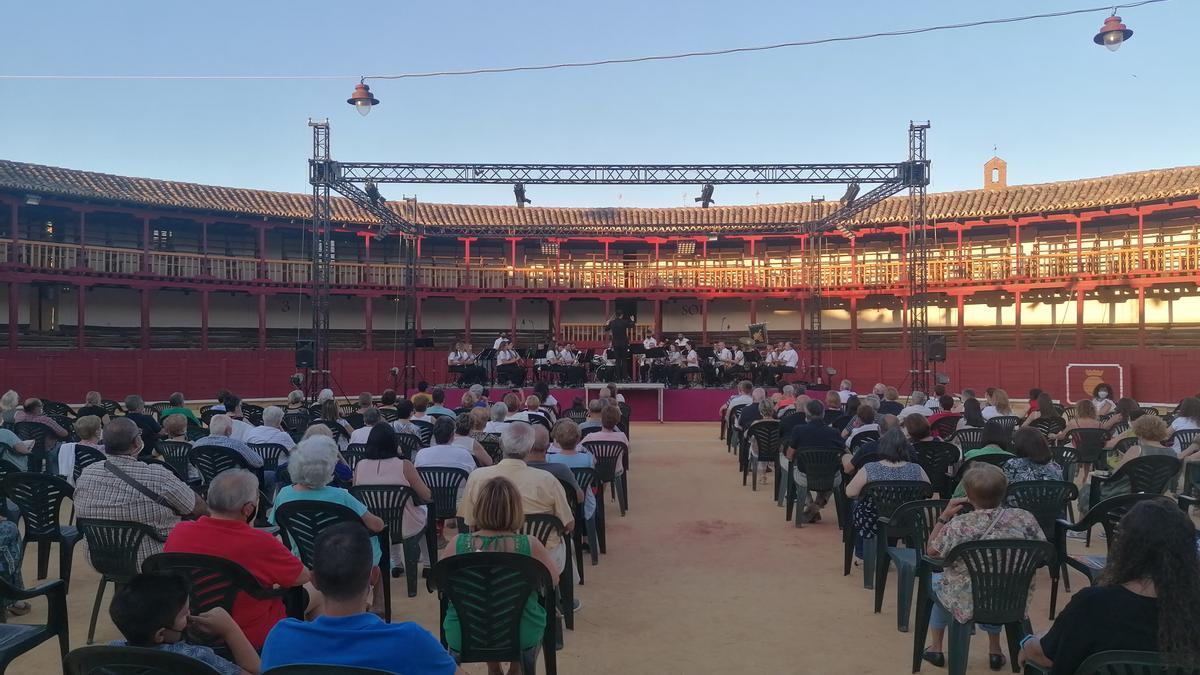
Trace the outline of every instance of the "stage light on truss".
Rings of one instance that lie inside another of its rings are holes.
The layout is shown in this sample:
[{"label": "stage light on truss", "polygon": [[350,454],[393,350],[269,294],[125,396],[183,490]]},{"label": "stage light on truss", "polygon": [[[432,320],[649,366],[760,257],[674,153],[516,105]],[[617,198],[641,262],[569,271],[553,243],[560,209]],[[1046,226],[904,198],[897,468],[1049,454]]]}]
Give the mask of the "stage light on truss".
[{"label": "stage light on truss", "polygon": [[560,251],[560,243],[558,240],[546,239],[540,242],[541,254],[548,256],[558,256]]},{"label": "stage light on truss", "polygon": [[856,182],[852,182],[847,187],[847,189],[841,200],[843,204],[843,206],[848,207],[852,206],[860,191],[860,185]]},{"label": "stage light on truss", "polygon": [[348,104],[353,105],[360,115],[365,116],[369,114],[373,106],[377,105],[381,102],[373,96],[364,80],[360,79],[360,83],[356,85],[353,93],[347,101]]},{"label": "stage light on truss", "polygon": [[513,190],[516,202],[517,208],[523,208],[525,204],[531,204],[531,200],[526,197],[526,189],[524,183],[515,183],[513,186]]},{"label": "stage light on truss", "polygon": [[35,206],[39,205],[41,201],[41,196],[36,194],[27,194],[25,197],[25,205]]},{"label": "stage light on truss", "polygon": [[695,254],[696,242],[693,240],[687,239],[689,240],[680,240],[676,242],[676,254],[680,256],[691,256]]},{"label": "stage light on truss", "polygon": [[1100,30],[1093,38],[1093,42],[1098,45],[1102,45],[1110,51],[1115,52],[1120,48],[1123,43],[1132,37],[1133,31],[1129,29],[1122,22],[1121,17],[1114,14],[1107,18]]},{"label": "stage light on truss", "polygon": [[376,184],[372,181],[367,181],[365,184],[365,191],[373,206],[378,207],[386,201],[382,196]]},{"label": "stage light on truss", "polygon": [[702,208],[707,208],[714,202],[713,198],[714,188],[714,184],[705,184],[701,190],[701,196],[694,199],[695,202],[700,203]]}]

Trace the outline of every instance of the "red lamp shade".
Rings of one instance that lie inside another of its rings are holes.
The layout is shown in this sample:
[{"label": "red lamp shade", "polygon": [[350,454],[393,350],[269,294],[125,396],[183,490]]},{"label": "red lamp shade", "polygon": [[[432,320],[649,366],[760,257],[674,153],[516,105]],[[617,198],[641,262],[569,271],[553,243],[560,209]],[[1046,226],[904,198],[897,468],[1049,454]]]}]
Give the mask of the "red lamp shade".
[{"label": "red lamp shade", "polygon": [[360,115],[366,116],[370,111],[372,107],[379,104],[379,100],[374,97],[370,91],[369,86],[361,82],[355,88],[351,97],[346,102],[354,106]]},{"label": "red lamp shade", "polygon": [[1123,42],[1131,38],[1133,31],[1127,28],[1121,21],[1121,17],[1114,15],[1107,18],[1099,32],[1094,36],[1093,41],[1095,44],[1104,46],[1109,50],[1114,52],[1118,50]]}]

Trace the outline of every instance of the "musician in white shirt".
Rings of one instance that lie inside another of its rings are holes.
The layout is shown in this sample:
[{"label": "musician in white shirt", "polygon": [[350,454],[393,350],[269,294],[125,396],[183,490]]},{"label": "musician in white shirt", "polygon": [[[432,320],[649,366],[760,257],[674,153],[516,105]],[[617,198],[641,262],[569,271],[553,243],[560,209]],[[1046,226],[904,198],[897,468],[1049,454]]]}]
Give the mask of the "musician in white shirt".
[{"label": "musician in white shirt", "polygon": [[777,356],[777,362],[772,372],[776,380],[777,385],[781,383],[784,375],[795,373],[799,362],[799,357],[791,342],[786,342]]},{"label": "musician in white shirt", "polygon": [[686,355],[682,357],[683,365],[676,373],[675,386],[682,386],[684,380],[687,375],[693,373],[702,373],[698,355],[694,348],[690,347],[686,347]]},{"label": "musician in white shirt", "polygon": [[450,367],[450,372],[460,373],[459,386],[469,385],[475,383],[482,383],[485,378],[485,372],[483,368],[474,364],[475,358],[468,343],[460,342],[455,344],[455,348],[448,356],[447,360]]},{"label": "musician in white shirt", "polygon": [[525,367],[520,362],[520,357],[510,340],[504,339],[496,356],[497,368],[497,379],[510,382],[513,387],[523,387],[526,375]]}]

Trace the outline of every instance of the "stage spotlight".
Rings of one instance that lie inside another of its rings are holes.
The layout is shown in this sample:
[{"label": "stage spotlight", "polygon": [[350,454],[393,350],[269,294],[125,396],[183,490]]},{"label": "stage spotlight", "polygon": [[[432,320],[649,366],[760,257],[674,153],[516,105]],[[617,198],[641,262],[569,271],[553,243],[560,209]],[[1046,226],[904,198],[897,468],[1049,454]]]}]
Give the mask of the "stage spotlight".
[{"label": "stage spotlight", "polygon": [[944,373],[938,373],[935,378],[936,384],[943,385],[948,385],[951,381],[949,376]]},{"label": "stage spotlight", "polygon": [[707,208],[714,202],[713,197],[714,188],[713,184],[706,184],[702,187],[701,196],[694,199],[695,202],[701,203],[702,208]]},{"label": "stage spotlight", "polygon": [[374,182],[368,181],[365,185],[365,191],[373,206],[377,207],[381,205],[386,201],[382,196],[378,188]]},{"label": "stage spotlight", "polygon": [[361,116],[365,116],[369,114],[373,106],[377,105],[381,102],[373,96],[364,80],[360,79],[360,84],[356,85],[353,93],[351,97],[347,99],[347,103],[354,106]]},{"label": "stage spotlight", "polygon": [[676,242],[676,254],[682,256],[691,256],[695,254],[696,244],[695,240],[681,240]]},{"label": "stage spotlight", "polygon": [[513,191],[518,208],[523,208],[525,204],[531,204],[531,200],[526,197],[526,191],[524,183],[515,183],[513,186]]},{"label": "stage spotlight", "polygon": [[398,375],[400,371],[401,370],[397,367],[391,367],[388,372],[393,377],[394,377]]},{"label": "stage spotlight", "polygon": [[1121,21],[1121,17],[1114,14],[1106,19],[1101,29],[1093,38],[1093,42],[1098,45],[1102,45],[1110,51],[1114,52],[1118,50],[1124,42],[1130,39],[1133,35],[1133,31],[1127,28]]},{"label": "stage spotlight", "polygon": [[848,207],[852,206],[859,193],[860,187],[857,182],[851,182],[848,186],[846,191],[842,199],[843,206]]},{"label": "stage spotlight", "polygon": [[300,388],[304,380],[304,374],[297,372],[290,377],[290,382],[294,388]]},{"label": "stage spotlight", "polygon": [[548,239],[540,241],[541,254],[548,256],[558,256],[560,251],[560,244],[559,240]]},{"label": "stage spotlight", "polygon": [[25,197],[25,204],[27,205],[36,206],[40,204],[41,199],[41,195],[31,194],[27,194]]}]

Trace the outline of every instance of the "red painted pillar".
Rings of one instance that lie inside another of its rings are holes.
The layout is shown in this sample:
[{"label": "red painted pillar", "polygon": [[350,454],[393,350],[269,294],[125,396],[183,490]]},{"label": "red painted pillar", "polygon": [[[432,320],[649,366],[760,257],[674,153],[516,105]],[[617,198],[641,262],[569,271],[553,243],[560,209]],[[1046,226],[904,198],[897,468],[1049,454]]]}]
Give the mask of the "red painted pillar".
[{"label": "red painted pillar", "polygon": [[1138,348],[1145,348],[1145,288],[1139,285],[1138,290]]},{"label": "red painted pillar", "polygon": [[1083,325],[1084,321],[1084,306],[1085,292],[1082,288],[1077,290],[1076,305],[1075,349],[1084,349]]},{"label": "red painted pillar", "polygon": [[703,260],[707,261],[708,256],[707,255],[707,247],[708,241],[707,237],[699,239],[702,245],[702,256]]},{"label": "red painted pillar", "polygon": [[510,339],[515,342],[517,339],[517,305],[518,301],[515,297],[510,299]]},{"label": "red painted pillar", "polygon": [[1138,260],[1135,269],[1144,269],[1144,214],[1140,208],[1138,211]]},{"label": "red painted pillar", "polygon": [[752,297],[749,302],[749,320],[751,324],[757,323],[757,298]]},{"label": "red painted pillar", "polygon": [[856,241],[857,237],[850,238],[850,244],[851,284],[858,284],[856,246]]},{"label": "red painted pillar", "polygon": [[[267,275],[266,272],[266,224],[256,224],[257,232],[257,246],[258,250],[257,279],[265,279]],[[369,252],[369,239],[367,244]]]},{"label": "red painted pillar", "polygon": [[[11,241],[9,253],[9,262],[15,263],[19,263],[20,257],[18,245],[19,237],[19,203],[15,201],[10,204],[10,237]],[[15,322],[10,321],[10,331],[15,324]]]},{"label": "red painted pillar", "polygon": [[77,332],[76,337],[77,345],[77,349],[82,350],[86,349],[86,339],[85,335],[86,319],[86,307],[87,289],[85,285],[79,284],[77,288],[76,309],[77,307]]},{"label": "red painted pillar", "polygon": [[258,351],[263,352],[266,350],[267,333],[267,322],[266,318],[267,308],[267,297],[265,292],[257,293],[258,327]]},{"label": "red painted pillar", "polygon": [[150,350],[150,289],[144,287],[140,292],[140,344],[142,350]]},{"label": "red painted pillar", "polygon": [[86,233],[87,211],[79,211],[79,251],[76,263],[76,267],[88,267],[86,243]]},{"label": "red painted pillar", "polygon": [[662,299],[654,299],[654,331],[657,337],[662,335]]},{"label": "red painted pillar", "polygon": [[472,299],[469,297],[462,299],[464,320],[464,341],[470,342],[472,329],[471,326],[471,319]]},{"label": "red painted pillar", "polygon": [[562,299],[553,299],[552,303],[553,319],[554,323],[553,328],[553,334],[555,342],[560,342],[563,340],[562,321]]},{"label": "red painted pillar", "polygon": [[1021,266],[1022,251],[1021,240],[1020,223],[1015,221],[1014,220],[1015,240],[1016,245],[1014,258],[1015,262],[1015,268],[1013,272],[1014,276],[1024,276]]},{"label": "red painted pillar", "polygon": [[656,239],[653,243],[654,243],[654,257],[656,264],[660,259],[660,241]]},{"label": "red painted pillar", "polygon": [[[757,270],[756,247],[756,238],[750,236],[749,240],[750,246],[751,277],[751,286],[757,285]],[[754,323],[753,317],[750,322]]]},{"label": "red painted pillar", "polygon": [[708,331],[708,319],[709,299],[705,298],[701,298],[702,329],[701,342],[704,346],[709,344]]},{"label": "red painted pillar", "polygon": [[201,309],[201,328],[200,333],[201,349],[206,351],[209,347],[209,320],[210,292],[206,290],[200,291]]},{"label": "red painted pillar", "polygon": [[850,350],[857,351],[859,347],[858,312],[858,297],[851,297],[849,300],[850,326]]},{"label": "red painted pillar", "polygon": [[1022,349],[1022,295],[1021,291],[1014,291],[1014,319],[1016,347],[1017,351]]},{"label": "red painted pillar", "polygon": [[208,228],[211,221],[203,220],[201,223],[201,252],[202,256],[200,273],[204,276],[209,276],[211,267],[208,258],[209,251],[208,242]]},{"label": "red painted pillar", "polygon": [[8,342],[9,350],[14,350],[18,349],[19,305],[20,301],[19,284],[13,280],[8,283]]},{"label": "red painted pillar", "polygon": [[142,221],[142,251],[141,272],[148,272],[150,268],[150,220],[149,216],[143,216]]},{"label": "red painted pillar", "polygon": [[603,240],[604,248],[604,259],[606,262],[609,261],[610,250],[610,246],[611,240],[607,239]]},{"label": "red painted pillar", "polygon": [[966,349],[965,332],[965,294],[958,294],[956,297],[957,319],[957,330],[956,349]]},{"label": "red painted pillar", "polygon": [[1082,218],[1076,217],[1076,245],[1077,263],[1076,270],[1077,274],[1083,274],[1082,253]]},{"label": "red painted pillar", "polygon": [[518,238],[510,237],[508,239],[510,243],[510,263],[513,268],[517,268],[517,253],[516,253]]},{"label": "red painted pillar", "polygon": [[364,299],[364,328],[365,338],[364,345],[365,349],[369,351],[373,350],[373,296],[366,296]]},{"label": "red painted pillar", "polygon": [[907,244],[907,232],[901,232],[901,268],[900,283],[906,282],[908,275]]}]

